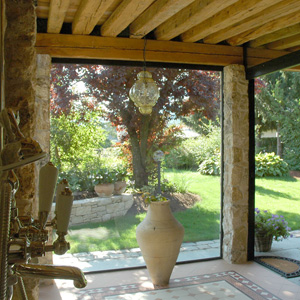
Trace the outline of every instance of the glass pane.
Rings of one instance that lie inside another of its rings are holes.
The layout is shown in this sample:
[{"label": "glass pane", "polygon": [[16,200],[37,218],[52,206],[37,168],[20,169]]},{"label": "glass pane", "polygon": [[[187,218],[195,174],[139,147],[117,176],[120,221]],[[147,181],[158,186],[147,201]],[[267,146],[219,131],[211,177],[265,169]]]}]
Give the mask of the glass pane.
[{"label": "glass pane", "polygon": [[[75,196],[68,239],[71,244],[71,250],[62,257],[54,256],[56,264],[75,264],[85,271],[94,271],[141,266],[145,265],[135,234],[136,228],[145,218],[148,208],[143,197],[148,193],[154,195],[161,191],[163,196],[169,199],[171,210],[175,218],[183,225],[185,232],[177,262],[220,257],[220,225],[221,195],[220,190],[221,138],[220,111],[221,107],[220,90],[220,72],[210,71],[167,68],[147,68],[159,88],[160,96],[150,115],[142,115],[129,97],[129,91],[142,68],[119,66],[87,65],[71,65],[53,64],[52,69],[51,100],[51,159],[60,171],[60,179],[66,178]],[[123,181],[127,183],[125,191],[118,195],[103,195],[101,183],[110,183],[116,193],[116,181]],[[165,156],[161,163],[154,161],[153,155],[156,150],[162,150]]]}]

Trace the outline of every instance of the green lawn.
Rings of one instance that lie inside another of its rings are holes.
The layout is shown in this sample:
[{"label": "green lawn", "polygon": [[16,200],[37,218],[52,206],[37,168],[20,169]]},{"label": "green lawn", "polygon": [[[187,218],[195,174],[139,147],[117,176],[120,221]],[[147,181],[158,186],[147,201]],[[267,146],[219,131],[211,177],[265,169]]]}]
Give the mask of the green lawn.
[{"label": "green lawn", "polygon": [[283,215],[287,221],[289,226],[293,230],[300,229],[300,180],[295,179],[291,177],[282,177],[278,178],[271,177],[267,178],[262,178],[256,179],[255,207],[259,208],[261,210],[268,210],[274,214]]},{"label": "green lawn", "polygon": [[[175,182],[182,187],[187,187],[188,191],[201,195],[202,201],[193,207],[182,212],[178,212],[173,215],[182,223],[185,228],[184,242],[189,242],[215,239],[219,238],[220,212],[220,176],[205,176],[193,171],[177,171],[168,170],[163,172],[163,177]],[[146,214],[142,214],[135,216],[128,216],[119,218],[103,223],[87,224],[83,226],[78,226],[70,228],[70,234],[68,238],[72,245],[71,252],[83,252],[125,249],[138,247],[135,237],[135,231],[136,227],[144,218]],[[300,200],[300,181],[289,177],[283,177],[281,178],[260,178],[256,179],[256,205],[259,209],[268,210],[275,214],[284,215],[293,231],[300,228],[299,216]]]}]

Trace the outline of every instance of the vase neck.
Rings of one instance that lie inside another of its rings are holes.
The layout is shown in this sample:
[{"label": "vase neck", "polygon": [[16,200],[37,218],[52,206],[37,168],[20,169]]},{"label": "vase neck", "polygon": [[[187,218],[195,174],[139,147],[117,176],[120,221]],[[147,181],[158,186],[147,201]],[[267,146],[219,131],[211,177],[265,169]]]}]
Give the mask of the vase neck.
[{"label": "vase neck", "polygon": [[172,213],[170,207],[170,201],[168,200],[169,201],[157,202],[151,202],[148,208],[148,214],[150,218],[161,219],[161,218],[166,219],[174,217],[172,215]]}]

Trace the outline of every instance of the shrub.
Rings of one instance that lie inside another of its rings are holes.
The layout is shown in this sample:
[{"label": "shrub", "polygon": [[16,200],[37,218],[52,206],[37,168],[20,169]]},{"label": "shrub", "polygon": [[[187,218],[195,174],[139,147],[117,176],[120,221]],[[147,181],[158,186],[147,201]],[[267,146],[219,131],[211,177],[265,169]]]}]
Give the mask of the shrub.
[{"label": "shrub", "polygon": [[184,140],[181,145],[171,150],[169,154],[165,158],[165,165],[167,168],[184,169],[197,169],[203,161],[208,159],[216,153],[220,151],[221,137],[221,131],[220,127],[213,126],[210,133],[207,135],[203,135],[196,138]]},{"label": "shrub", "polygon": [[216,153],[216,154],[212,156],[212,157],[205,160],[201,163],[198,169],[199,172],[204,175],[220,175],[220,163],[221,165],[220,158],[220,153]]},{"label": "shrub", "polygon": [[255,173],[257,177],[274,176],[285,176],[287,175],[289,171],[288,164],[282,159],[274,153],[260,153],[255,156]]}]

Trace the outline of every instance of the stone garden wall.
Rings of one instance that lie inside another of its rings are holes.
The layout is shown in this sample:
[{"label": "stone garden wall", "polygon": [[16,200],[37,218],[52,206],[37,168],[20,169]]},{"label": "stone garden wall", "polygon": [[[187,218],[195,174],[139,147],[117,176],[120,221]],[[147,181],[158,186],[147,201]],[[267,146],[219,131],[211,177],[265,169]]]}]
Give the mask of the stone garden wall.
[{"label": "stone garden wall", "polygon": [[[73,204],[70,221],[70,226],[83,224],[88,223],[100,222],[104,222],[116,218],[114,217],[124,216],[133,204],[133,195],[129,194],[123,194],[121,195],[115,195],[111,197],[102,197],[91,198],[83,200],[77,200],[73,202]],[[55,208],[55,204],[52,205],[52,212]]]}]

